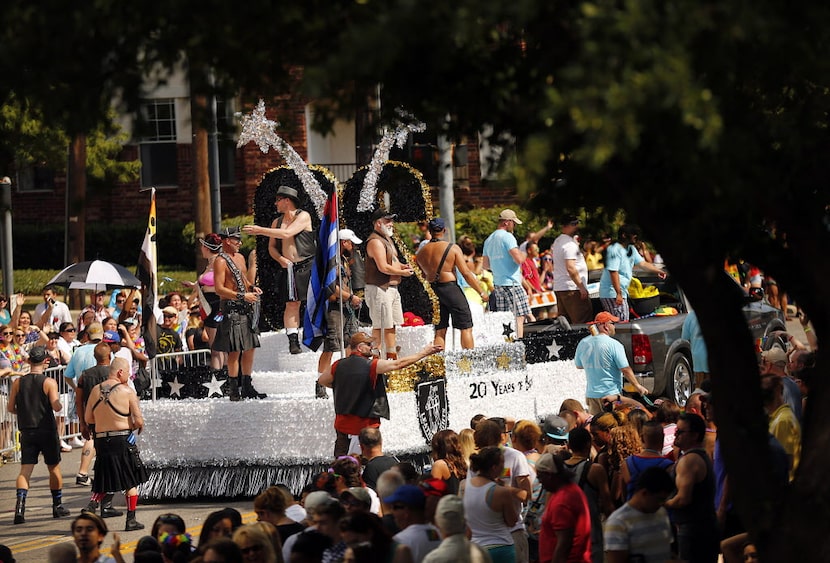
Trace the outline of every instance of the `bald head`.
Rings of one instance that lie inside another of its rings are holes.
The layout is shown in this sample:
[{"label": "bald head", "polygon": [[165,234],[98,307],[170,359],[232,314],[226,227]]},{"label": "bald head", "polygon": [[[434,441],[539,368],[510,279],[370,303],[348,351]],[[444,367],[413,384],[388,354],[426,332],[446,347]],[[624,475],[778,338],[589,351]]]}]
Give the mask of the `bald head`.
[{"label": "bald head", "polygon": [[122,383],[126,383],[130,376],[130,366],[126,359],[117,356],[110,364],[109,375],[111,379],[117,377]]}]

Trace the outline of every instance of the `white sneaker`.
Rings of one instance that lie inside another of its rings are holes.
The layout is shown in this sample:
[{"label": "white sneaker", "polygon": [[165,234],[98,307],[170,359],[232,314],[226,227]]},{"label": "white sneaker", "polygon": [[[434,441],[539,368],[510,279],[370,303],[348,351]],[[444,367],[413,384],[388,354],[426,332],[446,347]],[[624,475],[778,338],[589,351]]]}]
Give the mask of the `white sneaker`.
[{"label": "white sneaker", "polygon": [[68,452],[72,451],[72,447],[64,440],[60,440],[61,451],[64,452]]},{"label": "white sneaker", "polygon": [[76,436],[72,439],[70,443],[73,448],[83,448],[85,444],[85,441]]}]

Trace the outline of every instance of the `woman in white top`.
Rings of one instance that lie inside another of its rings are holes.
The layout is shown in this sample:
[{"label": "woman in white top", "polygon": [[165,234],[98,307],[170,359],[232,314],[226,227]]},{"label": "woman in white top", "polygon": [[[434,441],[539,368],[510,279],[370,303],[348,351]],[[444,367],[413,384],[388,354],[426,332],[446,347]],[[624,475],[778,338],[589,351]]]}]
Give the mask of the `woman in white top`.
[{"label": "woman in white top", "polygon": [[498,481],[504,466],[503,454],[499,447],[486,447],[476,454],[471,455],[471,469],[475,474],[468,477],[464,492],[463,503],[468,526],[472,534],[471,541],[487,550],[494,563],[515,563],[515,549],[510,529],[517,521],[518,517],[513,502],[513,487],[503,485]]}]

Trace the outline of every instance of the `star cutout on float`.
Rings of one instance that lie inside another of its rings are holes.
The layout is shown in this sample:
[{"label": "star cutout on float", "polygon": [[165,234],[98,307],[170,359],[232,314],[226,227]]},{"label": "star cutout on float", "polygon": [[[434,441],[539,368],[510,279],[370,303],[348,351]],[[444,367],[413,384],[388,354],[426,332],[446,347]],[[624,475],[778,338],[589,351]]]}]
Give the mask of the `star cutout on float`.
[{"label": "star cutout on float", "polygon": [[503,369],[505,370],[509,368],[510,362],[510,357],[504,351],[502,354],[496,357],[496,363],[499,369]]},{"label": "star cutout on float", "polygon": [[277,123],[267,119],[265,109],[265,103],[261,98],[256,108],[248,115],[241,115],[240,122],[242,126],[237,146],[239,148],[251,141],[255,142],[263,153],[267,153],[272,146],[276,147],[276,136],[274,132]]},{"label": "star cutout on float", "polygon": [[200,384],[208,389],[208,398],[211,398],[215,394],[222,398],[223,394],[221,388],[223,381],[217,380],[215,374],[211,374],[211,380],[212,381]]},{"label": "star cutout on float", "polygon": [[503,336],[507,337],[508,338],[512,335],[513,331],[511,322],[506,324],[503,324]]},{"label": "star cutout on float", "polygon": [[151,380],[151,388],[156,389],[157,389],[161,388],[164,382],[163,381],[157,374],[154,374]]},{"label": "star cutout on float", "polygon": [[168,383],[171,389],[170,394],[171,397],[175,395],[181,398],[181,390],[185,385],[178,382],[178,376],[176,375],[172,381]]},{"label": "star cutout on float", "polygon": [[551,344],[546,346],[549,353],[549,357],[548,360],[550,361],[554,358],[557,360],[561,359],[559,353],[563,346],[557,344],[556,340],[552,338]]},{"label": "star cutout on float", "polygon": [[462,357],[457,363],[458,370],[462,373],[470,373],[472,369],[472,363],[469,357]]}]

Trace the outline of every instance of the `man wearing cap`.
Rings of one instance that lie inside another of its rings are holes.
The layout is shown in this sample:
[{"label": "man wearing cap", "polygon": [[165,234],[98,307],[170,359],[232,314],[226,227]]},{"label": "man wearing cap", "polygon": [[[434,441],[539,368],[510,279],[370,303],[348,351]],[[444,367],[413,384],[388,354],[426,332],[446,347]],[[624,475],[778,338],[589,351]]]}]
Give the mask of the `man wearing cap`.
[{"label": "man wearing cap", "polygon": [[20,472],[17,477],[17,503],[14,510],[14,524],[22,524],[26,522],[26,498],[29,493],[29,482],[39,454],[43,453],[43,460],[49,470],[49,488],[52,492],[52,518],[58,518],[69,515],[69,510],[63,506],[63,479],[60,468],[61,457],[58,431],[55,425],[55,413],[60,412],[63,407],[55,380],[45,375],[46,363],[49,354],[44,346],[35,346],[29,353],[29,373],[13,381],[9,394],[8,411],[17,415],[17,424],[20,431],[20,449],[21,455]]},{"label": "man wearing cap", "polygon": [[561,234],[555,239],[551,249],[553,260],[553,273],[554,279],[553,288],[555,293],[558,314],[563,315],[572,323],[588,323],[591,319],[593,311],[587,288],[588,267],[578,242],[574,238],[579,228],[580,220],[574,215],[565,215],[561,221]]},{"label": "man wearing cap", "polygon": [[373,340],[380,343],[383,332],[383,344],[387,359],[397,359],[397,351],[395,327],[403,323],[403,314],[401,301],[397,286],[400,282],[401,277],[410,277],[414,272],[409,264],[400,264],[398,251],[392,240],[394,232],[393,226],[396,215],[388,212],[380,207],[370,215],[374,230],[367,239],[367,260],[365,264],[365,296],[372,322]]},{"label": "man wearing cap", "polygon": [[283,185],[277,189],[275,205],[279,215],[272,223],[271,228],[265,228],[254,225],[245,225],[244,232],[249,234],[270,236],[269,253],[280,267],[277,280],[278,297],[285,302],[284,324],[289,340],[289,350],[292,355],[302,353],[299,341],[300,305],[307,299],[308,287],[317,246],[316,236],[313,230],[311,215],[300,208],[299,192],[291,187]]},{"label": "man wearing cap", "polygon": [[568,450],[568,445],[569,435],[568,422],[560,416],[552,414],[546,417],[542,424],[543,441],[546,444],[544,452],[561,455],[566,459],[571,456]]},{"label": "man wearing cap", "polygon": [[83,371],[78,379],[75,397],[75,405],[77,414],[80,421],[80,430],[82,435],[86,440],[82,451],[79,469],[76,479],[76,485],[91,486],[92,480],[88,474],[94,455],[94,436],[90,436],[90,431],[85,419],[86,402],[93,388],[108,378],[111,361],[111,351],[109,345],[100,341],[94,348],[94,354],[96,365]]},{"label": "man wearing cap", "polygon": [[238,401],[244,398],[265,398],[264,394],[258,393],[252,384],[252,374],[255,349],[260,345],[258,328],[255,320],[254,309],[260,298],[262,291],[248,279],[245,259],[239,252],[242,236],[238,227],[224,228],[220,235],[224,246],[214,263],[214,276],[215,290],[220,298],[220,308],[222,316],[212,347],[215,351],[227,353],[227,360],[229,395],[231,401]]},{"label": "man wearing cap", "polygon": [[90,501],[84,511],[95,512],[108,491],[124,490],[127,504],[126,531],[143,529],[144,525],[135,520],[138,497],[137,486],[147,480],[148,475],[135,450],[135,431],[139,435],[145,425],[136,394],[127,384],[129,377],[129,363],[121,358],[115,358],[110,365],[108,379],[93,388],[86,403],[85,418],[95,438],[96,457],[94,469],[95,473]]},{"label": "man wearing cap", "polygon": [[489,309],[494,312],[505,311],[512,311],[516,318],[516,334],[518,338],[523,338],[523,326],[525,317],[531,317],[531,312],[527,295],[522,286],[521,266],[528,256],[519,249],[513,231],[516,224],[522,224],[513,210],[505,209],[500,213],[498,227],[485,241],[483,249],[484,263],[484,268],[490,270],[493,274],[494,289],[490,296]]},{"label": "man wearing cap", "polygon": [[640,404],[622,396],[623,376],[643,395],[648,394],[648,390],[638,382],[635,375],[628,362],[623,345],[612,337],[615,333],[614,323],[619,321],[619,318],[604,311],[596,315],[593,323],[598,334],[585,337],[578,343],[574,358],[575,366],[586,371],[586,401],[591,415],[597,415],[603,411],[604,401],[621,401],[632,402],[636,405]]},{"label": "man wearing cap", "polygon": [[363,487],[349,487],[341,493],[339,498],[341,503],[344,507],[347,514],[351,514],[359,512],[370,513],[370,509],[372,504],[372,499],[367,489]]},{"label": "man wearing cap", "polygon": [[783,389],[783,401],[788,404],[798,420],[802,420],[802,400],[801,391],[798,385],[787,373],[786,369],[789,362],[789,358],[784,350],[778,346],[772,346],[769,350],[765,350],[761,354],[760,374],[762,377],[773,376],[780,378]]},{"label": "man wearing cap", "polygon": [[441,542],[438,529],[427,521],[425,515],[426,497],[422,488],[416,485],[402,485],[392,495],[383,499],[385,503],[391,505],[395,522],[400,530],[392,539],[397,542],[408,546],[412,553],[412,559],[414,563],[420,563],[428,553],[437,548]]},{"label": "man wearing cap", "polygon": [[440,311],[440,321],[435,327],[434,344],[444,346],[450,316],[452,316],[453,328],[461,330],[461,347],[468,350],[474,347],[472,314],[467,300],[457,281],[455,272],[457,268],[469,285],[486,301],[487,296],[475,276],[470,270],[459,246],[443,240],[447,232],[444,218],[434,218],[428,222],[428,229],[432,236],[427,244],[417,252],[416,261],[423,271],[439,301]]},{"label": "man wearing cap", "polygon": [[428,356],[441,351],[442,347],[434,345],[427,346],[420,352],[400,359],[390,360],[382,360],[374,356],[377,341],[363,332],[358,332],[352,336],[350,342],[351,354],[346,358],[335,362],[322,373],[317,382],[322,385],[333,389],[334,397],[336,439],[334,449],[335,458],[360,449],[356,439],[363,428],[380,426],[380,417],[389,418],[389,408],[386,399],[385,378],[381,376],[390,371],[404,368]]},{"label": "man wearing cap", "polygon": [[609,246],[606,252],[605,265],[600,281],[599,295],[604,309],[624,321],[629,321],[628,289],[633,275],[633,268],[637,266],[657,274],[660,279],[665,279],[667,273],[652,264],[644,260],[635,247],[639,236],[639,230],[631,225],[624,225],[619,228],[617,240]]},{"label": "man wearing cap", "polygon": [[[344,345],[358,329],[358,323],[356,313],[363,301],[359,296],[355,295],[351,286],[351,273],[348,260],[356,245],[363,242],[349,229],[341,229],[338,234],[341,252],[340,273],[335,283],[332,293],[328,297],[326,319],[328,329],[325,336],[323,350],[318,361],[318,378],[331,363],[333,353],[344,351]],[[327,398],[326,390],[317,382],[315,393],[318,398]]]},{"label": "man wearing cap", "polygon": [[77,386],[76,382],[81,373],[85,370],[95,366],[96,362],[94,353],[96,345],[102,341],[104,332],[101,323],[97,322],[91,322],[87,328],[88,342],[76,348],[68,365],[64,373],[65,382],[69,385],[74,392]]},{"label": "man wearing cap", "polygon": [[443,539],[438,547],[429,552],[423,559],[423,563],[454,563],[458,562],[481,563],[487,563],[491,561],[489,554],[478,545],[469,541],[465,536],[466,522],[462,498],[456,495],[445,495],[438,502],[435,514],[435,522]]},{"label": "man wearing cap", "polygon": [[549,453],[544,453],[537,461],[535,466],[538,480],[546,490],[552,493],[547,502],[542,519],[539,544],[539,559],[541,563],[559,562],[591,563],[591,544],[590,539],[591,523],[589,509],[585,495],[574,481],[574,475],[567,470],[562,459]]}]

